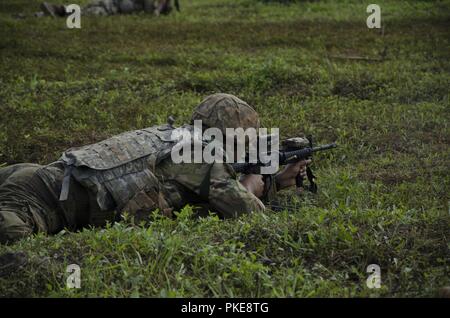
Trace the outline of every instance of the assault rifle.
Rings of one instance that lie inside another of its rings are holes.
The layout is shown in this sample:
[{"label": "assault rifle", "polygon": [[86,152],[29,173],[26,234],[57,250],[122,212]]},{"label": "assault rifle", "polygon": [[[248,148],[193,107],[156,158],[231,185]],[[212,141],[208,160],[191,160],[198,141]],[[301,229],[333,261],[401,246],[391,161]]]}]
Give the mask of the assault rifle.
[{"label": "assault rifle", "polygon": [[[314,147],[312,141],[312,137],[310,136],[307,138],[292,138],[288,139],[283,142],[284,149],[279,152],[279,165],[284,165],[312,158],[313,154],[320,151],[330,150],[337,147],[336,143],[321,145]],[[261,174],[261,167],[266,166],[266,164],[259,161],[255,163],[250,163],[246,162],[242,163],[232,163],[231,165],[236,173],[249,174]],[[315,182],[315,177],[309,166],[306,170],[309,183],[308,190],[314,193],[317,192],[317,186]],[[264,175],[266,188],[265,191],[265,195],[270,189],[270,187],[272,175]],[[303,187],[303,177],[297,175],[296,182],[296,187]]]}]

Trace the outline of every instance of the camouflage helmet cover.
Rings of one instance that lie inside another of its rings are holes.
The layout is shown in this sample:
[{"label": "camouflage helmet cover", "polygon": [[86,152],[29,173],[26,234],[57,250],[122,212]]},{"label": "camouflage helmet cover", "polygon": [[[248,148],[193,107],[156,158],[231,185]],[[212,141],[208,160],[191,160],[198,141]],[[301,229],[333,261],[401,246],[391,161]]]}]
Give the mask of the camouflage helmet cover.
[{"label": "camouflage helmet cover", "polygon": [[240,127],[244,129],[252,128],[259,129],[260,125],[259,117],[256,111],[248,104],[232,94],[217,93],[206,97],[195,109],[192,116],[192,122],[195,120],[202,120],[203,125],[210,128],[215,127],[219,129],[224,133],[226,132],[226,128],[231,128],[235,129]]}]

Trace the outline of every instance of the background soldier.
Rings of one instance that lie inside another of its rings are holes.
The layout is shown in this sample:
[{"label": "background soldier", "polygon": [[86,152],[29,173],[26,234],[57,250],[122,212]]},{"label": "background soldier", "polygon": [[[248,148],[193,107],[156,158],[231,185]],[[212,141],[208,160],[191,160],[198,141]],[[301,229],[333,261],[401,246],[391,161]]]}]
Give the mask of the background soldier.
[{"label": "background soldier", "polygon": [[[156,15],[165,14],[169,14],[172,10],[171,0],[92,0],[89,4],[82,8],[82,14],[91,15],[104,15],[125,14],[129,14],[135,12],[143,11],[147,13],[152,13]],[[37,16],[42,16],[46,15],[54,17],[58,16],[63,17],[67,15],[66,9],[64,5],[51,4],[44,1],[41,5],[41,11],[34,14]],[[175,0],[174,3],[178,12],[180,10],[179,1]]]}]

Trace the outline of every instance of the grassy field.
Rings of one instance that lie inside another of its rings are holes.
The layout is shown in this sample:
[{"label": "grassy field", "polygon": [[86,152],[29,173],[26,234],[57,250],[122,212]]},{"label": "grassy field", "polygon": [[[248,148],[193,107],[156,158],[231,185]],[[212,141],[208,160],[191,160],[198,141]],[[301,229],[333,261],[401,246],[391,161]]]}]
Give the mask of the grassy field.
[{"label": "grassy field", "polygon": [[[366,3],[359,1],[315,1],[283,5],[254,0],[207,0],[181,1],[182,12],[158,18],[146,15],[82,18],[81,30],[66,29],[64,19],[12,19],[12,13],[37,11],[39,0],[1,0],[0,7],[0,164],[23,162],[46,163],[56,159],[67,148],[97,141],[117,133],[165,122],[168,115],[175,115],[178,125],[188,120],[192,110],[207,94],[225,91],[239,96],[257,109],[266,127],[279,127],[283,138],[303,134],[313,134],[319,143],[337,141],[341,147],[332,153],[317,156],[315,163],[320,190],[316,196],[295,197],[288,191],[280,195],[290,206],[289,211],[249,215],[236,220],[222,221],[213,216],[202,219],[192,219],[190,206],[184,209],[177,220],[158,219],[148,226],[137,226],[126,221],[101,229],[88,229],[78,233],[63,232],[53,237],[39,235],[10,246],[0,246],[0,251],[26,251],[33,261],[22,270],[0,280],[0,296],[127,297],[229,297],[433,297],[437,289],[450,284],[449,232],[450,226],[450,129],[450,1],[380,1],[383,30],[366,28]],[[66,266],[72,263],[81,265],[81,289],[66,289]],[[377,263],[381,269],[381,289],[366,288],[366,266]],[[354,60],[351,56],[366,56],[369,60]]]}]

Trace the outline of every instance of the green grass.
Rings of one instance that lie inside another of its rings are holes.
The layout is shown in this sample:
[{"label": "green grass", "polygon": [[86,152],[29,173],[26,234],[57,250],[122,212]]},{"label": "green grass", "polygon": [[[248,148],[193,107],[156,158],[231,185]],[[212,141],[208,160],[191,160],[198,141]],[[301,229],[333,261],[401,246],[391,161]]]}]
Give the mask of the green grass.
[{"label": "green grass", "polygon": [[[0,296],[105,296],[126,297],[181,296],[406,297],[433,297],[437,289],[450,284],[449,234],[450,170],[449,90],[450,84],[450,1],[380,1],[384,31],[366,28],[366,4],[359,1],[304,1],[289,5],[252,0],[208,0],[182,1],[182,13],[159,18],[143,15],[83,18],[81,30],[66,30],[64,19],[12,19],[11,13],[36,11],[39,1],[5,0],[0,5],[0,163],[33,162],[45,163],[54,160],[67,148],[97,141],[116,133],[164,122],[169,115],[175,115],[178,124],[188,120],[192,110],[205,95],[220,91],[236,94],[258,110],[266,127],[279,127],[283,137],[312,133],[320,143],[335,141],[341,146],[332,153],[318,156],[315,164],[320,188],[318,195],[298,199],[288,191],[280,195],[292,207],[288,211],[249,215],[236,220],[221,221],[213,216],[200,220],[192,218],[188,206],[177,220],[157,219],[148,226],[137,226],[128,221],[102,229],[88,229],[78,233],[65,233],[52,237],[39,235],[10,246],[0,246],[0,251],[27,251],[33,261],[23,270],[0,280]],[[66,289],[66,266],[72,263],[81,265],[82,289]],[[378,290],[366,288],[366,266],[379,263],[382,273],[382,288]],[[379,61],[361,61],[334,58],[349,55],[379,58],[385,52],[386,59]]]}]

